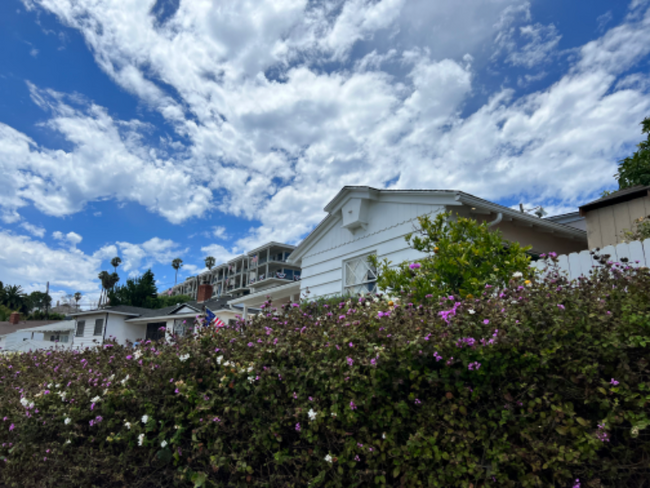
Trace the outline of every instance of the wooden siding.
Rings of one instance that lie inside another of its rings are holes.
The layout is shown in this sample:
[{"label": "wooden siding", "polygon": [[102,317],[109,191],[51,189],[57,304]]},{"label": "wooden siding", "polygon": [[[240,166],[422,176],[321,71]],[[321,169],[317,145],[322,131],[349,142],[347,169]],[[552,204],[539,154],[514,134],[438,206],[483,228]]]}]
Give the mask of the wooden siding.
[{"label": "wooden siding", "polygon": [[633,224],[636,219],[650,215],[650,196],[643,197],[609,206],[588,211],[586,217],[589,249],[600,248],[606,246],[615,245],[621,241],[622,233],[633,228]]}]

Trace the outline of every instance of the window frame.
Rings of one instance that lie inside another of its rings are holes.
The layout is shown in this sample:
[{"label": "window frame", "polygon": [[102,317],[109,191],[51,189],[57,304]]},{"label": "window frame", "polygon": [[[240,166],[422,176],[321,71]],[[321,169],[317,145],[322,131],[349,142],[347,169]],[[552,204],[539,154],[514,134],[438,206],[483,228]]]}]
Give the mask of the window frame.
[{"label": "window frame", "polygon": [[[105,319],[103,318],[99,318],[95,320],[93,332],[93,337],[102,336],[103,336],[104,328],[104,323]],[[101,323],[101,328],[98,334],[98,323]]]},{"label": "window frame", "polygon": [[[366,263],[369,256],[378,254],[375,251],[372,251],[346,259],[342,263],[342,291],[343,295],[356,295],[360,293],[369,294],[377,293],[377,269],[374,270],[374,279],[363,281],[350,285],[346,284],[348,275],[348,265],[352,262],[361,260]],[[366,288],[370,284],[375,284],[372,288],[365,291],[360,290],[360,288]],[[368,267],[367,271],[371,271],[370,267]]]},{"label": "window frame", "polygon": [[77,325],[75,333],[75,337],[84,337],[86,321],[85,319],[83,320],[79,320],[77,321]]}]

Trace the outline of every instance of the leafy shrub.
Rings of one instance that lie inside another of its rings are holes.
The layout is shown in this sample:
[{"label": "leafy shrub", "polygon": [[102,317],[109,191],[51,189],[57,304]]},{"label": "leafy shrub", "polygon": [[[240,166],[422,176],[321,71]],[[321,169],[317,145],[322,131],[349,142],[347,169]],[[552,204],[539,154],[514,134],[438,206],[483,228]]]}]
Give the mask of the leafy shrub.
[{"label": "leafy shrub", "polygon": [[0,304],[0,322],[4,321],[8,321],[12,311],[10,308],[4,305]]},{"label": "leafy shrub", "polygon": [[38,310],[31,312],[27,317],[27,320],[64,320],[66,316],[64,314],[56,313],[48,313]]},{"label": "leafy shrub", "polygon": [[640,218],[636,219],[633,223],[633,228],[630,230],[624,230],[621,237],[623,242],[628,243],[637,240],[644,240],[650,238],[650,216]]},{"label": "leafy shrub", "polygon": [[418,305],[360,298],[338,304],[321,316],[312,316],[295,303],[276,310],[270,306],[251,323],[201,332],[198,337],[169,344],[148,342],[136,348],[108,344],[95,351],[26,353],[0,359],[0,483],[8,486],[131,487],[186,486],[258,487],[351,486],[438,487],[641,487],[650,483],[650,368],[650,273],[609,263],[591,278],[572,283],[554,274],[529,284],[512,279],[504,289],[487,288],[471,301],[448,297]]},{"label": "leafy shrub", "polygon": [[487,223],[479,223],[475,220],[459,217],[452,221],[450,213],[440,213],[432,219],[427,215],[418,218],[419,228],[415,233],[405,236],[409,246],[428,255],[415,263],[404,262],[395,267],[387,259],[381,262],[373,255],[370,259],[379,272],[378,283],[379,289],[406,295],[419,303],[427,297],[436,298],[449,295],[472,296],[479,296],[486,284],[497,286],[505,286],[514,273],[518,272],[524,277],[529,277],[533,271],[529,268],[530,257],[525,253],[531,248],[523,248],[516,242],[505,242],[499,230],[490,230]]},{"label": "leafy shrub", "polygon": [[619,189],[629,188],[638,185],[650,185],[650,116],[642,121],[642,133],[648,135],[645,141],[641,141],[638,146],[638,150],[631,156],[619,162],[619,170],[616,177],[619,183]]}]

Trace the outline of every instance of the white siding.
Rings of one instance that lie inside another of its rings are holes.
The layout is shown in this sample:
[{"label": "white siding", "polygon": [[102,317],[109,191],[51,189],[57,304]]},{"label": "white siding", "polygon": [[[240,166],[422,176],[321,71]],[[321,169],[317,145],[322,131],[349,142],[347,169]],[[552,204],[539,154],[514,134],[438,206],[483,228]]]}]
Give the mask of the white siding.
[{"label": "white siding", "polygon": [[425,255],[409,248],[404,237],[415,229],[417,216],[426,214],[437,213],[444,210],[444,206],[379,202],[370,202],[368,228],[359,230],[355,234],[341,227],[342,219],[335,219],[333,223],[302,259],[301,295],[309,290],[308,298],[312,298],[343,293],[343,264],[345,260],[375,252],[380,260],[387,259],[396,265],[404,261],[411,261],[421,258]]},{"label": "white siding", "polygon": [[127,323],[124,321],[130,317],[112,314],[109,316],[108,325],[106,331],[106,337],[113,336],[119,344],[124,344],[128,341],[133,343],[137,340],[144,339],[146,334],[146,324]]},{"label": "white siding", "polygon": [[[73,340],[72,347],[74,349],[84,349],[88,347],[96,347],[103,343],[103,336],[94,336],[95,321],[99,319],[103,319],[105,324],[107,313],[105,312],[101,312],[96,314],[80,316],[75,319],[75,329],[72,340]],[[85,320],[85,326],[83,336],[78,337],[77,334],[78,323]],[[111,318],[116,317],[113,314]]]}]

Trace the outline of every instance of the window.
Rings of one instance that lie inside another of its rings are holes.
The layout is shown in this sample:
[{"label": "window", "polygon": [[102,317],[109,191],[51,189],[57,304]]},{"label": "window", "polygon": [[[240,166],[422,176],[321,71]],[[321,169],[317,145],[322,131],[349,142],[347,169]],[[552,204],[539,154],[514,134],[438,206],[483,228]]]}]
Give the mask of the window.
[{"label": "window", "polygon": [[96,319],[95,321],[94,332],[93,336],[99,336],[103,335],[103,331],[104,319]]},{"label": "window", "polygon": [[164,328],[166,327],[166,322],[159,322],[157,323],[148,323],[146,327],[146,331],[145,340],[150,340],[154,341],[162,339],[165,337],[165,332]]},{"label": "window", "polygon": [[85,328],[85,320],[80,320],[82,321],[78,321],[77,324],[76,337],[83,337]]},{"label": "window", "polygon": [[343,293],[352,295],[374,293],[376,292],[377,273],[375,268],[368,260],[369,254],[349,260],[344,263],[344,286]]},{"label": "window", "polygon": [[193,325],[193,319],[174,319],[174,328],[173,330],[175,335],[181,337],[192,334],[194,328]]}]

